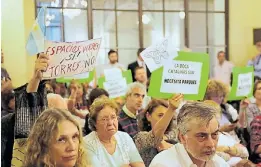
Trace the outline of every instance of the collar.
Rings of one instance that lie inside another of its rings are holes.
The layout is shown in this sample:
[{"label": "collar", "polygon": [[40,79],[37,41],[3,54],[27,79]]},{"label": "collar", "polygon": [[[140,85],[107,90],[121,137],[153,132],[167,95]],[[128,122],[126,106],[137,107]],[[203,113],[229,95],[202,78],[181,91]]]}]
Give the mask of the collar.
[{"label": "collar", "polygon": [[140,67],[142,67],[144,62],[142,62],[138,57],[137,62]]},{"label": "collar", "polygon": [[136,115],[134,115],[130,110],[129,112],[129,108],[128,110],[125,104],[123,107],[123,109],[124,113],[131,118],[136,119]]},{"label": "collar", "polygon": [[[179,158],[180,162],[182,163],[182,166],[187,167],[197,167],[197,165],[193,163],[186,150],[183,144],[178,143],[176,144],[175,145]],[[205,166],[215,166],[212,160],[208,160],[210,161],[207,161]]]}]

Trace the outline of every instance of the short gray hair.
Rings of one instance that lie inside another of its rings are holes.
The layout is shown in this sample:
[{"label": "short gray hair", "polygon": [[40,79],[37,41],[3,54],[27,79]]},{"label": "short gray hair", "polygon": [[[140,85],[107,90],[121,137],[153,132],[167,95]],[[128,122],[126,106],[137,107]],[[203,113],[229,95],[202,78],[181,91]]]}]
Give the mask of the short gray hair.
[{"label": "short gray hair", "polygon": [[132,93],[133,89],[138,88],[142,90],[142,92],[143,90],[145,94],[146,92],[146,87],[142,84],[138,82],[134,82],[134,83],[129,84],[127,89],[126,92],[126,97],[127,97]]},{"label": "short gray hair", "polygon": [[214,107],[206,103],[202,102],[188,102],[188,103],[182,106],[179,113],[177,117],[177,130],[184,135],[187,133],[188,129],[188,124],[191,120],[195,120],[195,119],[202,123],[204,125],[208,125],[211,120],[217,116],[217,109]]}]

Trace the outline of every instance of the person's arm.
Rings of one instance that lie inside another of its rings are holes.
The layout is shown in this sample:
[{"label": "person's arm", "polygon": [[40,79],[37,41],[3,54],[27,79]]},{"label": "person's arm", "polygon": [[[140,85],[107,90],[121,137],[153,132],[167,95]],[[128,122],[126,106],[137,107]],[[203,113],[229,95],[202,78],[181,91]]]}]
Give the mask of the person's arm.
[{"label": "person's arm", "polygon": [[261,154],[261,144],[259,145],[258,146],[255,152],[257,154]]},{"label": "person's arm", "polygon": [[128,164],[132,167],[145,167],[145,165],[135,145],[131,137],[127,134],[126,135],[127,142],[129,146],[129,148],[130,148],[128,153],[129,153],[130,160],[130,164]]},{"label": "person's arm", "polygon": [[183,98],[183,96],[184,95],[180,94],[172,97],[169,101],[169,107],[167,111],[161,119],[156,123],[154,129],[153,127],[152,131],[155,136],[155,140],[157,141],[156,146],[161,142],[165,132],[169,124],[173,118],[176,114],[176,110],[179,106],[179,105]]},{"label": "person's arm", "polygon": [[27,93],[37,92],[39,84],[42,79],[43,75],[42,72],[46,71],[47,68],[49,63],[49,56],[45,54],[41,53],[35,62],[35,64],[34,73],[32,78],[29,82],[27,86],[27,90],[26,88]]}]

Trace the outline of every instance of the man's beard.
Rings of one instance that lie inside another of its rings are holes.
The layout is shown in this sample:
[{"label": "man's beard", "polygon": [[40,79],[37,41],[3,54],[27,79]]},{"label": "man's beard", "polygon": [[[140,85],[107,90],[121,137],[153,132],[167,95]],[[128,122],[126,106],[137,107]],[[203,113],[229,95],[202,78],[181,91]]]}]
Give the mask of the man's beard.
[{"label": "man's beard", "polygon": [[114,60],[109,62],[112,64],[115,64],[119,61],[116,60]]}]

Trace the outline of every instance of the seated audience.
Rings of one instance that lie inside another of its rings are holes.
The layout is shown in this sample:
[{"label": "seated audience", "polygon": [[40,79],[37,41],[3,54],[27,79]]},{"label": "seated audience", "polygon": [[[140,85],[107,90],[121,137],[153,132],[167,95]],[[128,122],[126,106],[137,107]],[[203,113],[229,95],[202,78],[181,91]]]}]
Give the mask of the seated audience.
[{"label": "seated audience", "polygon": [[71,116],[69,111],[58,109],[48,109],[43,112],[36,121],[33,127],[27,140],[27,146],[26,150],[25,157],[24,167],[34,167],[48,166],[79,167],[88,166],[87,157],[83,145],[83,141],[81,129],[79,125]]},{"label": "seated audience", "polygon": [[256,163],[261,163],[261,114],[257,116],[253,119],[253,120],[250,125],[251,132],[250,133],[250,142],[252,157],[251,155],[251,160],[252,160]]},{"label": "seated audience", "polygon": [[4,94],[2,98],[3,100],[1,105],[4,106],[2,105],[6,106],[1,108],[2,109],[1,112],[1,117],[2,117],[10,113],[13,113],[15,109],[15,97],[14,93],[10,92],[11,93]]},{"label": "seated audience", "polygon": [[144,167],[144,164],[132,139],[127,133],[118,131],[118,121],[117,117],[118,113],[118,107],[115,102],[104,96],[95,100],[91,106],[90,110],[89,125],[93,131],[88,135],[84,138],[86,149],[88,153],[91,158],[91,164],[96,167],[110,167],[114,166],[120,167],[125,166],[140,167]]},{"label": "seated audience", "polygon": [[142,118],[138,122],[140,131],[134,138],[135,143],[144,162],[146,166],[149,166],[153,158],[160,152],[169,148],[173,146],[173,143],[176,143],[176,138],[175,127],[176,123],[174,122],[176,119],[176,109],[178,108],[183,96],[181,95],[177,95],[169,100],[169,106],[166,101],[162,100],[157,100],[155,99],[151,101],[145,110],[142,114]]},{"label": "seated audience", "polygon": [[176,166],[189,167],[193,166],[204,167],[228,167],[229,165],[220,157],[216,154],[216,150],[218,141],[219,123],[216,117],[217,112],[215,108],[205,103],[199,102],[190,102],[183,105],[178,114],[177,119],[177,134],[179,142],[173,146],[171,148],[160,153],[152,160],[150,167],[171,167]]},{"label": "seated audience", "polygon": [[77,110],[82,110],[80,111],[88,110],[88,103],[86,99],[85,88],[84,90],[83,84],[80,83],[76,81],[72,81],[69,87],[69,93],[70,95],[68,100],[74,102],[74,109]]},{"label": "seated audience", "polygon": [[126,93],[126,103],[123,107],[119,114],[119,130],[122,131],[126,132],[132,137],[134,137],[138,132],[137,116],[140,112],[142,107],[143,100],[146,93],[146,89],[144,85],[141,84],[136,82],[137,83],[133,83],[129,84]]}]

